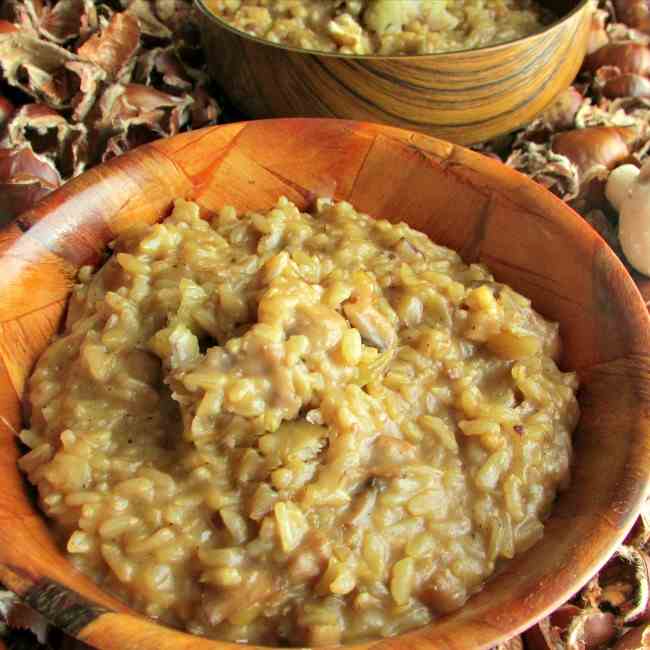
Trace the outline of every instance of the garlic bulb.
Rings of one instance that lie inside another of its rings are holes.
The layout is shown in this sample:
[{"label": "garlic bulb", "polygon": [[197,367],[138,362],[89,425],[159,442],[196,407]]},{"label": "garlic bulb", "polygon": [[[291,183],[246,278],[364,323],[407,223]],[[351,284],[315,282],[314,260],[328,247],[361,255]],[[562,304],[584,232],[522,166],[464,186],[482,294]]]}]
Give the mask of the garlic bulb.
[{"label": "garlic bulb", "polygon": [[622,165],[611,173],[606,186],[606,195],[611,204],[619,211],[619,240],[624,254],[630,265],[643,274],[650,276],[650,162],[646,162],[641,170],[632,165]]}]

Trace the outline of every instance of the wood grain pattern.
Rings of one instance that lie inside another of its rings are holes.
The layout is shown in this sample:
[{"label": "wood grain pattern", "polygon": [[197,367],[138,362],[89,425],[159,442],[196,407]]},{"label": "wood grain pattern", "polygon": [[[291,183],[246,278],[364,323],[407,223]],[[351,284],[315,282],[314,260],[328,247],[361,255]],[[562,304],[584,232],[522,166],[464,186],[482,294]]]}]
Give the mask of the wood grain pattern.
[{"label": "wood grain pattern", "polygon": [[572,486],[559,500],[541,543],[511,563],[460,611],[403,637],[355,646],[357,650],[474,650],[488,647],[523,629],[567,599],[604,563],[632,525],[647,491],[650,474],[650,320],[644,303],[628,272],[597,234],[566,205],[535,183],[499,163],[459,147],[420,134],[391,127],[343,121],[298,119],[255,122],[217,127],[155,142],[74,179],[0,235],[0,580],[82,640],[105,650],[234,650],[242,646],[211,641],[163,628],[138,616],[69,567],[29,499],[15,464],[18,453],[14,431],[19,428],[26,376],[57,326],[76,267],[97,262],[108,241],[135,221],[151,222],[167,213],[177,195],[198,201],[207,212],[233,201],[239,209],[268,209],[281,193],[305,207],[320,193],[348,200],[373,216],[405,221],[472,260],[487,261],[498,278],[532,298],[535,308],[560,323],[565,344],[563,364],[580,371],[582,416],[576,435]]},{"label": "wood grain pattern", "polygon": [[195,0],[203,13],[201,24],[206,58],[213,75],[229,97],[245,115],[255,118],[303,116],[332,117],[378,122],[414,129],[461,144],[477,143],[511,131],[530,121],[572,82],[580,67],[585,53],[593,8],[590,0],[568,0],[552,3],[554,9],[574,9],[560,21],[541,33],[506,44],[474,50],[431,55],[381,57],[316,54],[272,44],[242,33],[229,27],[208,10],[205,0]]}]

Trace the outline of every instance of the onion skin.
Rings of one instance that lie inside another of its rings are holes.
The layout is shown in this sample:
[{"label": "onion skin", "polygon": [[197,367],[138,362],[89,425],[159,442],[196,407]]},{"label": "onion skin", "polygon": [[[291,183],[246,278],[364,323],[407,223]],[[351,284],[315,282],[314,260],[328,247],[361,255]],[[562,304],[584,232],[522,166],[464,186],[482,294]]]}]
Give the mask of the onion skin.
[{"label": "onion skin", "polygon": [[79,49],[77,53],[81,58],[92,62],[104,69],[111,79],[118,79],[124,75],[128,69],[140,47],[140,29],[136,18],[127,13],[123,12],[114,14],[104,31],[92,35]]},{"label": "onion skin", "polygon": [[36,155],[30,148],[25,148],[0,149],[0,195],[2,199],[0,206],[0,223],[8,219],[14,218],[31,207],[42,198],[62,184],[59,173],[49,161]]},{"label": "onion skin", "polygon": [[28,178],[25,182],[15,183],[5,183],[0,180],[0,196],[2,196],[2,203],[0,206],[0,224],[4,224],[30,209],[43,198],[55,189],[42,183],[38,178]]},{"label": "onion skin", "polygon": [[36,155],[30,148],[26,147],[20,148],[17,147],[9,149],[0,149],[0,182],[7,183],[11,182],[11,179],[19,178],[23,179],[29,177],[38,178],[45,184],[53,188],[58,187],[61,183],[61,179],[58,172],[51,163],[43,158]]}]

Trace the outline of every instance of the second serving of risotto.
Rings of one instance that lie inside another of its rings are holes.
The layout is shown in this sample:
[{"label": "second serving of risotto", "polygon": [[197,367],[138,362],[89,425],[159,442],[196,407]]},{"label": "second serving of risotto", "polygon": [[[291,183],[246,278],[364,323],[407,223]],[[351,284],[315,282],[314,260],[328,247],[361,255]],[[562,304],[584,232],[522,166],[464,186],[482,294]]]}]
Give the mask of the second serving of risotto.
[{"label": "second serving of risotto", "polygon": [[518,39],[539,31],[553,20],[552,14],[531,0],[205,0],[207,8],[234,27],[249,34],[275,43],[308,50],[359,55],[391,55],[426,54],[446,51],[472,49]]},{"label": "second serving of risotto", "polygon": [[311,215],[282,198],[267,214],[238,215],[231,206],[203,219],[196,205],[178,200],[172,215],[159,225],[136,227],[116,241],[112,258],[96,273],[82,268],[69,308],[65,329],[40,359],[30,383],[31,425],[20,437],[31,449],[19,463],[38,489],[42,510],[53,519],[74,565],[138,610],[165,623],[214,638],[270,644],[331,644],[399,634],[462,606],[501,563],[539,541],[557,490],[568,484],[572,431],[578,416],[575,375],[557,369],[558,329],[535,312],[526,298],[494,280],[482,265],[465,265],[457,254],[404,225],[370,218],[347,204],[320,199]]}]

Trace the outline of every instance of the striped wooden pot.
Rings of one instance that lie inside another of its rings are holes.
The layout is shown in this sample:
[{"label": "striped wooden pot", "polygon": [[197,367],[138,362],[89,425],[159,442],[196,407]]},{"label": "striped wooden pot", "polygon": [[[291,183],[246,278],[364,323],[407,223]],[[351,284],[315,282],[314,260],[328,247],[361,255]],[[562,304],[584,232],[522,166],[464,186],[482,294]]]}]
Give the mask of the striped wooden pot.
[{"label": "striped wooden pot", "polygon": [[508,43],[475,50],[429,55],[405,56],[359,56],[313,53],[270,43],[233,29],[210,12],[204,0],[195,0],[203,15],[201,22],[206,57],[212,73],[227,95],[245,115],[255,118],[288,116],[338,117],[379,122],[414,129],[461,144],[477,143],[511,131],[533,119],[575,78],[585,54],[593,9],[593,0],[546,2],[563,18],[540,33]]}]

